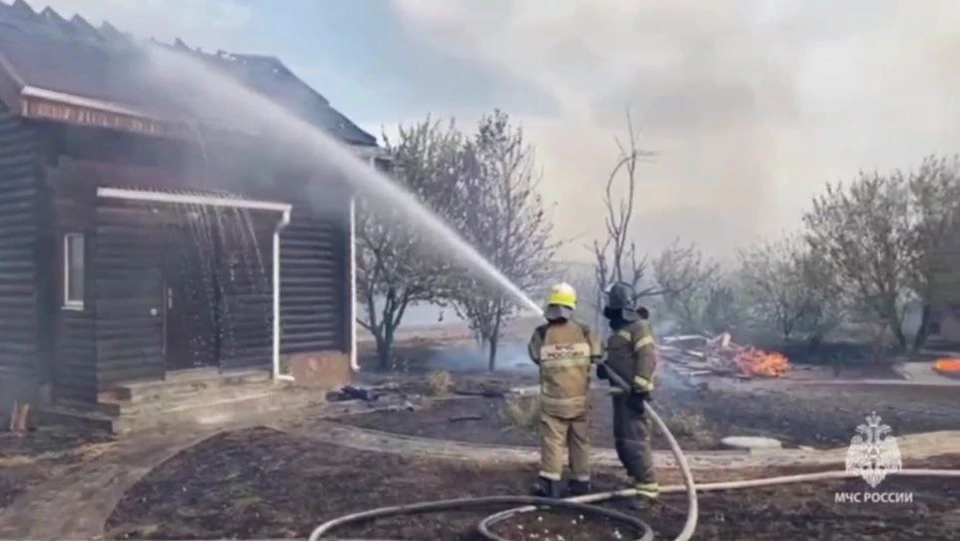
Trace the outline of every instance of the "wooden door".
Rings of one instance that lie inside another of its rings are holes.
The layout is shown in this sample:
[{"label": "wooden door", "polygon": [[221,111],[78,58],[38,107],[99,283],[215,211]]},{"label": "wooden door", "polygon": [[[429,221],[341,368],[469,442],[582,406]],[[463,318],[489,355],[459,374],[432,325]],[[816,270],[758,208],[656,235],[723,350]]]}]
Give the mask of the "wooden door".
[{"label": "wooden door", "polygon": [[165,297],[165,355],[167,370],[179,370],[218,365],[219,335],[219,291],[217,246],[215,236],[196,226],[172,228],[164,265]]}]

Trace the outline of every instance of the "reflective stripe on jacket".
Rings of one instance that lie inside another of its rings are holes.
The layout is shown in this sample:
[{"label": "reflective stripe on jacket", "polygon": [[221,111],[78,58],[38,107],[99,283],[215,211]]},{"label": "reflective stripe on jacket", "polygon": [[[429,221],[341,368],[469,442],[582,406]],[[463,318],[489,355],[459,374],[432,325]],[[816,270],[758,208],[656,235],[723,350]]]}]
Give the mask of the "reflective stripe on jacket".
[{"label": "reflective stripe on jacket", "polygon": [[608,338],[606,363],[609,368],[614,370],[626,381],[630,382],[638,390],[648,392],[654,390],[654,376],[658,360],[658,356],[656,344],[651,328],[646,321],[639,320],[613,332]]}]

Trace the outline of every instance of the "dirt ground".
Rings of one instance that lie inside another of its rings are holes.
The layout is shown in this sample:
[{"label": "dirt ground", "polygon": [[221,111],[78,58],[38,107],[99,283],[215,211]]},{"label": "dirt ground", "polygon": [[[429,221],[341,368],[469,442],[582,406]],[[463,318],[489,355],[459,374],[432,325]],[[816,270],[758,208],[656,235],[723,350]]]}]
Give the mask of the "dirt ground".
[{"label": "dirt ground", "polygon": [[[379,506],[412,502],[414,495],[428,495],[432,499],[526,492],[535,473],[531,466],[502,466],[403,457],[321,445],[262,428],[221,434],[163,463],[127,493],[107,522],[109,538],[186,539],[304,538],[321,522],[348,513]],[[698,540],[815,540],[954,539],[960,510],[960,489],[955,482],[928,479],[886,480],[884,490],[913,491],[915,502],[908,504],[859,505],[834,503],[835,491],[863,491],[863,481],[800,485],[736,492],[702,493]],[[387,539],[474,540],[476,522],[496,508],[386,519],[335,532],[339,536]],[[498,528],[502,535],[518,540],[597,540],[630,539],[628,529],[603,519],[580,518],[579,513],[540,511],[512,519]],[[662,505],[647,512],[646,518],[661,539],[677,534],[687,510],[682,496],[667,495]],[[768,476],[783,471],[755,470],[735,472],[707,472],[697,481]],[[595,480],[598,490],[621,488],[626,482],[615,472],[599,472]],[[960,455],[926,462],[928,467],[960,466]],[[676,482],[675,472],[665,472],[664,482]]]},{"label": "dirt ground", "polygon": [[[768,436],[781,440],[786,447],[832,448],[849,444],[855,429],[873,410],[892,428],[895,435],[960,428],[958,389],[901,386],[857,385],[846,387],[819,387],[774,381],[740,382],[733,380],[717,380],[699,388],[688,388],[676,385],[657,393],[654,404],[685,449],[718,449],[720,438],[732,435]],[[434,402],[420,411],[376,412],[341,417],[339,421],[349,425],[415,436],[500,445],[537,445],[535,422],[528,427],[509,415],[504,398],[476,398]],[[602,389],[593,392],[591,417],[594,446],[613,447],[611,401]],[[666,442],[658,433],[653,440],[655,448],[668,449]]]},{"label": "dirt ground", "polygon": [[45,429],[28,433],[21,437],[9,432],[0,432],[0,508],[4,508],[31,486],[51,477],[62,468],[94,457],[109,444],[110,438],[105,434],[75,431],[67,429]]}]

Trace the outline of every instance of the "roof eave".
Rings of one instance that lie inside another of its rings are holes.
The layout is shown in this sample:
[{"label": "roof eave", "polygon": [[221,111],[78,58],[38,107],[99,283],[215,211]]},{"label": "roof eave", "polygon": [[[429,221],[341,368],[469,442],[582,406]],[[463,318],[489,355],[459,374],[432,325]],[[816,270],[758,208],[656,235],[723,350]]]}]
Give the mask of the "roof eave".
[{"label": "roof eave", "polygon": [[[197,123],[192,121],[166,118],[150,114],[138,109],[101,100],[92,99],[52,90],[29,86],[24,86],[20,92],[20,114],[26,118],[51,121],[89,127],[103,128],[154,136],[191,139],[196,137]],[[232,134],[255,136],[259,134],[232,126],[219,126],[204,122],[204,128]]]},{"label": "roof eave", "polygon": [[[197,137],[198,126],[196,122],[159,117],[128,106],[25,85],[16,93],[19,98],[19,107],[11,105],[22,117],[67,124],[116,130],[151,136],[191,140]],[[389,154],[374,141],[348,144],[356,156],[364,160],[390,160]],[[228,134],[255,137],[260,134],[250,131],[245,131],[238,128],[217,126],[204,122],[202,128]]]}]

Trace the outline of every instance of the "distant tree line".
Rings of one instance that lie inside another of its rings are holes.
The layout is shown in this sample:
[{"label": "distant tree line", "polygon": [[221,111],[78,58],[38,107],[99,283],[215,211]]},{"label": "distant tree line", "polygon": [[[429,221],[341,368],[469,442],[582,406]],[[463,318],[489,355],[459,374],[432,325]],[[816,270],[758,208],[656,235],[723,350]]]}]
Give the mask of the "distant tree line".
[{"label": "distant tree line", "polygon": [[[627,239],[633,212],[632,197],[638,181],[633,164],[646,154],[637,150],[631,126],[631,145],[620,144],[621,158],[611,171],[606,198],[608,215],[606,237],[593,245],[595,279],[580,282],[596,293],[613,279],[629,281],[637,286],[637,293],[671,321],[676,332],[712,333],[738,331],[752,336],[775,335],[783,342],[803,341],[815,346],[842,326],[868,332],[870,341],[902,351],[921,349],[928,339],[935,310],[954,313],[960,304],[960,161],[957,157],[927,156],[913,171],[862,171],[849,183],[831,183],[811,202],[799,230],[740,251],[734,264],[723,265],[704,256],[698,248],[678,241],[648,262]],[[907,329],[908,312],[914,308],[920,313],[916,329]],[[621,187],[619,199],[610,194],[617,181]]]}]

